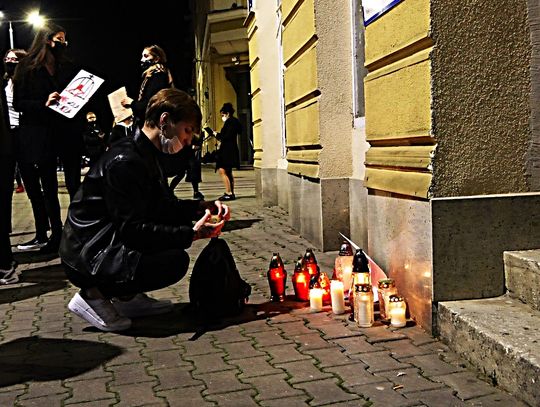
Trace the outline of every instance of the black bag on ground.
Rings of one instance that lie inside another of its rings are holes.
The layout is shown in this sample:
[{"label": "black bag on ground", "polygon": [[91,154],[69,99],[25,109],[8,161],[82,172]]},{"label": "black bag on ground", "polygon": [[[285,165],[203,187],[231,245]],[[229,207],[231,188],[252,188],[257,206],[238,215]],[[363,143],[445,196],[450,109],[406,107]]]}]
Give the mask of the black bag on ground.
[{"label": "black bag on ground", "polygon": [[228,245],[224,239],[212,238],[209,243],[202,251],[198,257],[193,268],[189,285],[189,295],[191,304],[207,319],[212,319],[235,315],[241,312],[251,292],[251,286],[241,278]]}]

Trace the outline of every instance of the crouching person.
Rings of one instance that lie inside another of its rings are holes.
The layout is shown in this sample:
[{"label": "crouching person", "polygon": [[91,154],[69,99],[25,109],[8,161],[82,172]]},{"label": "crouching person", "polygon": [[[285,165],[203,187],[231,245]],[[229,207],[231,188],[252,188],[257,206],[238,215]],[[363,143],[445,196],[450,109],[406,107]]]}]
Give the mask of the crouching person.
[{"label": "crouching person", "polygon": [[[216,237],[230,216],[228,207],[220,203],[177,199],[170,190],[158,163],[160,154],[176,153],[182,148],[190,145],[193,134],[200,130],[201,112],[195,101],[185,93],[176,89],[164,89],[156,94],[149,102],[143,129],[137,129],[133,138],[124,138],[104,153],[90,170],[70,205],[61,241],[60,254],[68,279],[81,290],[69,302],[68,309],[102,331],[119,331],[129,328],[133,317],[159,314],[172,310],[171,302],[152,299],[143,293],[166,287],[179,281],[187,273],[189,258],[185,251],[195,239]],[[212,215],[217,215],[219,222],[210,223]]]}]

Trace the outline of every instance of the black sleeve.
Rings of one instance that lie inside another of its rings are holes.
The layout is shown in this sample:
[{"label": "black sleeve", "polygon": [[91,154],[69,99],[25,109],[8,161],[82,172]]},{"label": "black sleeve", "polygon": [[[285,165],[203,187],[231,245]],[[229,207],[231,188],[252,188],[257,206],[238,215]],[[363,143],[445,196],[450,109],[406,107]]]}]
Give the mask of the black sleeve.
[{"label": "black sleeve", "polygon": [[[120,231],[122,240],[126,245],[142,252],[180,248],[187,248],[191,246],[194,234],[191,224],[191,220],[195,214],[196,203],[178,201],[174,202],[168,198],[152,200],[147,199],[152,192],[148,186],[152,181],[147,175],[147,170],[143,163],[131,160],[123,160],[119,159],[112,162],[105,172],[105,186],[104,196],[111,219]],[[156,218],[163,219],[170,218],[171,222],[160,223],[148,218],[148,211],[156,211]],[[151,207],[151,202],[158,202],[156,207]]]},{"label": "black sleeve", "polygon": [[166,72],[157,72],[150,77],[147,81],[141,100],[134,101],[131,103],[131,107],[136,117],[144,118],[146,109],[149,101],[151,97],[161,90],[169,87],[169,81],[168,76]]},{"label": "black sleeve", "polygon": [[233,118],[226,121],[220,133],[218,133],[216,137],[218,140],[227,142],[228,141],[236,141],[236,137],[239,129],[237,124],[238,120],[235,119],[237,118]]},{"label": "black sleeve", "polygon": [[40,84],[34,84],[32,80],[32,75],[27,73],[26,77],[14,82],[13,95],[13,106],[16,111],[23,113],[37,113],[41,114],[45,113],[47,108],[45,105],[47,99],[42,97],[36,90]]}]

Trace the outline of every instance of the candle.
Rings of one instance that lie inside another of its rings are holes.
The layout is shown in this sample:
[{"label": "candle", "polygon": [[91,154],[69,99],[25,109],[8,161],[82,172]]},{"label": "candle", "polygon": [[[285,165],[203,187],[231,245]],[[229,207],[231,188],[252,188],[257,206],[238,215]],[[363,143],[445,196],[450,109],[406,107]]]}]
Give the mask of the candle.
[{"label": "candle", "polygon": [[[342,272],[341,280],[343,283],[344,287],[348,287],[347,288],[351,287],[352,283],[352,264],[343,267]],[[346,295],[347,293],[348,295],[348,289],[347,291]]]},{"label": "candle", "polygon": [[382,279],[378,281],[379,295],[379,302],[380,316],[381,320],[385,320],[385,321],[389,319],[388,308],[389,310],[389,299],[391,295],[397,295],[397,290],[395,286],[395,281],[392,279]]},{"label": "candle", "polygon": [[389,308],[388,312],[390,319],[390,323],[392,327],[400,328],[406,326],[406,306],[405,302],[402,297],[395,295],[391,295],[389,301]]},{"label": "candle", "polygon": [[342,314],[345,312],[344,291],[344,286],[343,282],[336,280],[331,280],[331,298],[332,310],[334,314]]},{"label": "candle", "polygon": [[269,284],[271,293],[271,301],[284,301],[285,295],[285,286],[287,274],[282,260],[278,253],[274,253],[271,260],[267,274]]},{"label": "candle", "polygon": [[309,301],[309,283],[310,277],[308,272],[303,266],[301,258],[299,258],[295,266],[295,269],[292,278],[293,286],[295,293],[296,299],[299,301]]},{"label": "candle", "polygon": [[361,327],[371,327],[374,321],[374,315],[373,294],[371,285],[367,284],[360,284],[356,286],[356,291],[354,295],[354,316],[358,326]]},{"label": "candle", "polygon": [[322,310],[323,304],[322,298],[323,294],[323,290],[318,288],[314,288],[310,290],[310,308],[312,312],[318,312]]},{"label": "candle", "polygon": [[348,298],[348,291],[352,284],[353,253],[353,250],[350,244],[346,241],[344,241],[341,246],[339,251],[338,256],[335,260],[335,279],[342,281],[346,290],[344,294]]}]

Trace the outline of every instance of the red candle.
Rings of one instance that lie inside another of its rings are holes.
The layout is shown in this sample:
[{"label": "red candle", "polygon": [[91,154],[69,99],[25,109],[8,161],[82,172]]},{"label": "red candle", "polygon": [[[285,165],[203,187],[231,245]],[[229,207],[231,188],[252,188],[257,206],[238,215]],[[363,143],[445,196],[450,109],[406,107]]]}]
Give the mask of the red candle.
[{"label": "red candle", "polygon": [[282,261],[278,253],[274,253],[273,257],[272,257],[267,275],[270,287],[271,295],[271,300],[280,302],[284,300],[285,296],[285,292],[286,272]]},{"label": "red candle", "polygon": [[293,287],[295,292],[296,299],[300,301],[309,301],[309,285],[310,277],[308,272],[302,265],[301,260],[298,260],[295,269],[294,273],[292,276]]}]

